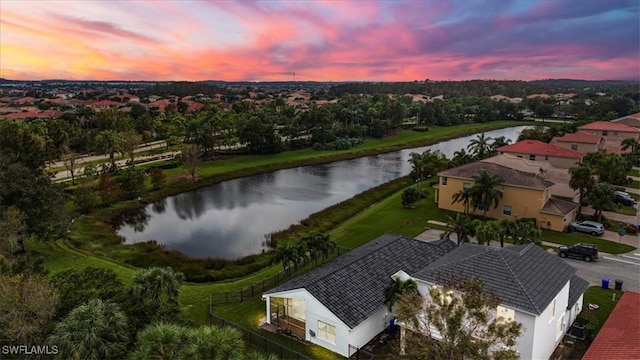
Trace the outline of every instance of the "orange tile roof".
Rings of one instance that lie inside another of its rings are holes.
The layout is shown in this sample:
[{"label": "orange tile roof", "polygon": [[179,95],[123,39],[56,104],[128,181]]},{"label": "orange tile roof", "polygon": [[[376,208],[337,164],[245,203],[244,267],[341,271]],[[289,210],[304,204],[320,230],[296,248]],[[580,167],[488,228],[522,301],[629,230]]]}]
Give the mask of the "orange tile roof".
[{"label": "orange tile roof", "polygon": [[622,124],[613,122],[603,121],[597,121],[578,127],[579,130],[597,130],[601,131],[605,130],[608,131],[627,132],[636,133],[640,133],[640,129],[632,127]]},{"label": "orange tile roof", "polygon": [[585,132],[580,131],[575,133],[568,133],[561,137],[555,137],[554,140],[556,141],[563,142],[582,143],[597,144],[602,140],[602,136],[590,134]]},{"label": "orange tile roof", "polygon": [[573,158],[578,159],[583,157],[584,153],[572,150],[556,145],[549,144],[536,140],[523,140],[513,144],[500,147],[496,149],[498,152],[515,153],[522,153],[536,155],[554,156],[556,157]]},{"label": "orange tile roof", "polygon": [[626,291],[623,295],[581,360],[620,359],[640,359],[640,294],[634,292]]}]

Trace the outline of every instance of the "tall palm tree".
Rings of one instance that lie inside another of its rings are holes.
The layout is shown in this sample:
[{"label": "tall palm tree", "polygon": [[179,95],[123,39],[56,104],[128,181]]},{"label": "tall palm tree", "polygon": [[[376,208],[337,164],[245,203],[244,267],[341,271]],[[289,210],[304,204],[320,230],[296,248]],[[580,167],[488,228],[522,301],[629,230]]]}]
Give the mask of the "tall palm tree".
[{"label": "tall palm tree", "polygon": [[453,158],[451,159],[451,163],[455,166],[459,166],[472,162],[473,160],[472,156],[463,149],[461,149],[453,153]]},{"label": "tall palm tree", "polygon": [[122,359],[126,354],[129,340],[126,317],[116,304],[98,299],[92,299],[85,305],[79,306],[70,312],[62,321],[58,323],[49,339],[49,343],[58,347],[58,353],[56,357],[60,359]]},{"label": "tall palm tree", "polygon": [[291,242],[281,242],[272,250],[271,259],[271,263],[282,263],[284,271],[286,271],[289,276],[291,275],[291,267],[292,263],[296,271],[298,265],[302,259],[301,258],[299,250],[300,248],[295,244]]},{"label": "tall palm tree", "polygon": [[497,222],[500,226],[500,234],[498,238],[499,238],[501,248],[502,247],[504,247],[504,241],[508,238],[514,236],[516,229],[516,223],[513,221],[509,219],[502,219]]},{"label": "tall palm tree", "polygon": [[122,147],[122,136],[119,132],[112,130],[103,130],[98,134],[96,139],[98,146],[103,153],[109,155],[110,163],[112,168],[115,167],[115,153],[120,151]]},{"label": "tall palm tree", "polygon": [[456,233],[457,237],[457,244],[459,245],[464,242],[469,242],[469,237],[473,230],[473,225],[471,219],[465,214],[456,213],[453,217],[447,215],[447,226],[452,232]]},{"label": "tall palm tree", "polygon": [[238,359],[243,358],[244,350],[244,343],[241,333],[233,327],[224,327],[220,328],[216,327],[200,326],[202,327],[186,329],[186,340],[181,352],[181,358],[194,360],[227,359]]},{"label": "tall palm tree", "polygon": [[498,221],[486,221],[476,220],[472,223],[474,223],[475,233],[475,237],[479,244],[483,244],[490,245],[491,241],[499,239],[502,232],[502,229]]},{"label": "tall palm tree", "polygon": [[147,327],[138,333],[136,347],[131,356],[132,360],[141,360],[152,359],[165,360],[176,359],[180,356],[183,345],[186,341],[185,329],[181,326],[175,324],[165,323],[157,323]]},{"label": "tall palm tree", "polygon": [[337,245],[330,239],[330,235],[328,234],[315,233],[302,239],[301,242],[306,244],[306,246],[310,254],[310,256],[313,261],[315,266],[317,266],[318,258],[321,256],[323,260],[327,258],[335,249]]},{"label": "tall palm tree", "polygon": [[632,153],[633,152],[639,148],[640,148],[640,143],[634,138],[625,138],[621,143],[621,150],[626,151],[624,150],[630,149]]},{"label": "tall palm tree", "polygon": [[497,208],[502,198],[503,194],[497,187],[503,184],[504,180],[498,176],[490,174],[487,170],[481,170],[479,174],[472,177],[475,183],[471,188],[472,196],[472,205],[474,208],[478,208],[482,207],[483,213],[484,219],[490,206]]},{"label": "tall palm tree", "polygon": [[596,210],[594,215],[598,217],[598,222],[602,222],[602,210],[607,207],[613,206],[615,191],[613,187],[609,183],[603,182],[599,182],[593,186],[587,195],[587,200],[592,206]]},{"label": "tall palm tree", "polygon": [[491,151],[494,152],[495,152],[497,148],[508,145],[512,142],[511,139],[507,139],[505,136],[501,136],[493,139],[493,141],[491,145]]},{"label": "tall palm tree", "polygon": [[398,278],[393,278],[390,283],[384,290],[384,303],[387,307],[389,311],[392,311],[393,307],[401,295],[409,293],[418,293],[418,286],[416,281],[409,279],[405,281]]},{"label": "tall palm tree", "polygon": [[168,267],[163,268],[157,267],[139,270],[134,274],[132,288],[137,297],[153,303],[162,308],[167,306],[176,306],[178,303],[178,299],[180,292],[180,288],[184,280],[184,276],[181,272],[177,272]]},{"label": "tall palm tree", "polygon": [[468,146],[467,145],[467,150],[475,157],[479,159],[484,159],[490,154],[491,150],[491,142],[492,138],[485,136],[485,133],[483,132],[475,138],[471,140]]},{"label": "tall palm tree", "polygon": [[541,238],[542,231],[530,222],[526,221],[521,221],[516,223],[515,230],[513,238],[515,244],[526,244],[531,242],[538,243],[538,239]]},{"label": "tall palm tree", "polygon": [[418,190],[420,190],[420,186],[424,176],[423,171],[424,171],[425,159],[422,154],[416,153],[417,152],[412,152],[408,161],[412,166],[412,173],[417,184]]},{"label": "tall palm tree", "polygon": [[462,202],[464,207],[464,214],[468,214],[470,205],[473,199],[473,194],[471,188],[466,188],[468,189],[464,189],[460,190],[452,195],[452,204],[459,202]]},{"label": "tall palm tree", "polygon": [[575,190],[579,190],[579,205],[577,213],[579,215],[581,214],[582,206],[584,199],[585,195],[590,188],[596,183],[592,175],[592,170],[590,166],[584,165],[579,165],[569,169],[570,177],[569,186]]}]

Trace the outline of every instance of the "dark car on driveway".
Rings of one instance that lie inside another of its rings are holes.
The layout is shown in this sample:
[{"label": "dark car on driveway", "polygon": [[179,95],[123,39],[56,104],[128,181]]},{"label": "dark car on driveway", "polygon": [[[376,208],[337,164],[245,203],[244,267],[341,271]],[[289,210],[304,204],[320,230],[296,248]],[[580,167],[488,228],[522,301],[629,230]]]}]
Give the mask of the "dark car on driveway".
[{"label": "dark car on driveway", "polygon": [[565,258],[567,257],[572,258],[582,259],[588,262],[598,259],[598,254],[597,245],[593,244],[585,244],[579,243],[571,246],[560,246],[558,249],[558,256]]},{"label": "dark car on driveway", "polygon": [[632,206],[636,204],[636,202],[633,198],[618,194],[616,194],[615,197],[615,202],[626,206]]}]

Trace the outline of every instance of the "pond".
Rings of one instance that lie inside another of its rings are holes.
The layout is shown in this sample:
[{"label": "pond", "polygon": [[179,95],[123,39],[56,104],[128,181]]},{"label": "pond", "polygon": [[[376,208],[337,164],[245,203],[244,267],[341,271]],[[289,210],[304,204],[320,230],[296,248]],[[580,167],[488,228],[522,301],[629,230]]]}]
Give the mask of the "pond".
[{"label": "pond", "polygon": [[[450,159],[455,151],[465,148],[476,134],[427,146],[325,164],[300,167],[226,181],[208,187],[169,197],[126,215],[117,233],[126,239],[125,244],[153,240],[167,248],[180,251],[189,256],[199,258],[213,257],[231,259],[259,253],[267,248],[266,235],[286,228],[313,213],[350,198],[355,195],[371,188],[409,174],[412,168],[408,161],[410,152],[441,151]],[[494,137],[504,136],[514,142],[525,126],[485,132],[487,136]]]}]

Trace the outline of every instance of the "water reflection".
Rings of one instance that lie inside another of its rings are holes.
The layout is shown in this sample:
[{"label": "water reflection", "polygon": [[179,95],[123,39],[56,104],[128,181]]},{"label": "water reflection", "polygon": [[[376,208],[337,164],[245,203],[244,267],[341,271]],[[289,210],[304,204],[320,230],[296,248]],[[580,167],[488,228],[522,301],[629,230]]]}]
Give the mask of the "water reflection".
[{"label": "water reflection", "polygon": [[[193,257],[220,257],[232,259],[261,252],[266,247],[264,235],[286,228],[313,213],[347,199],[361,192],[409,173],[412,167],[407,161],[411,152],[440,151],[450,159],[455,151],[466,147],[473,136],[446,141],[435,145],[398,151],[390,153],[339,162],[288,169],[223,182],[219,184],[174,196],[154,203],[139,211],[127,216],[118,232],[131,243],[153,239],[171,249],[175,249]],[[523,127],[487,132],[487,136],[496,137],[503,136],[514,141]]]}]

